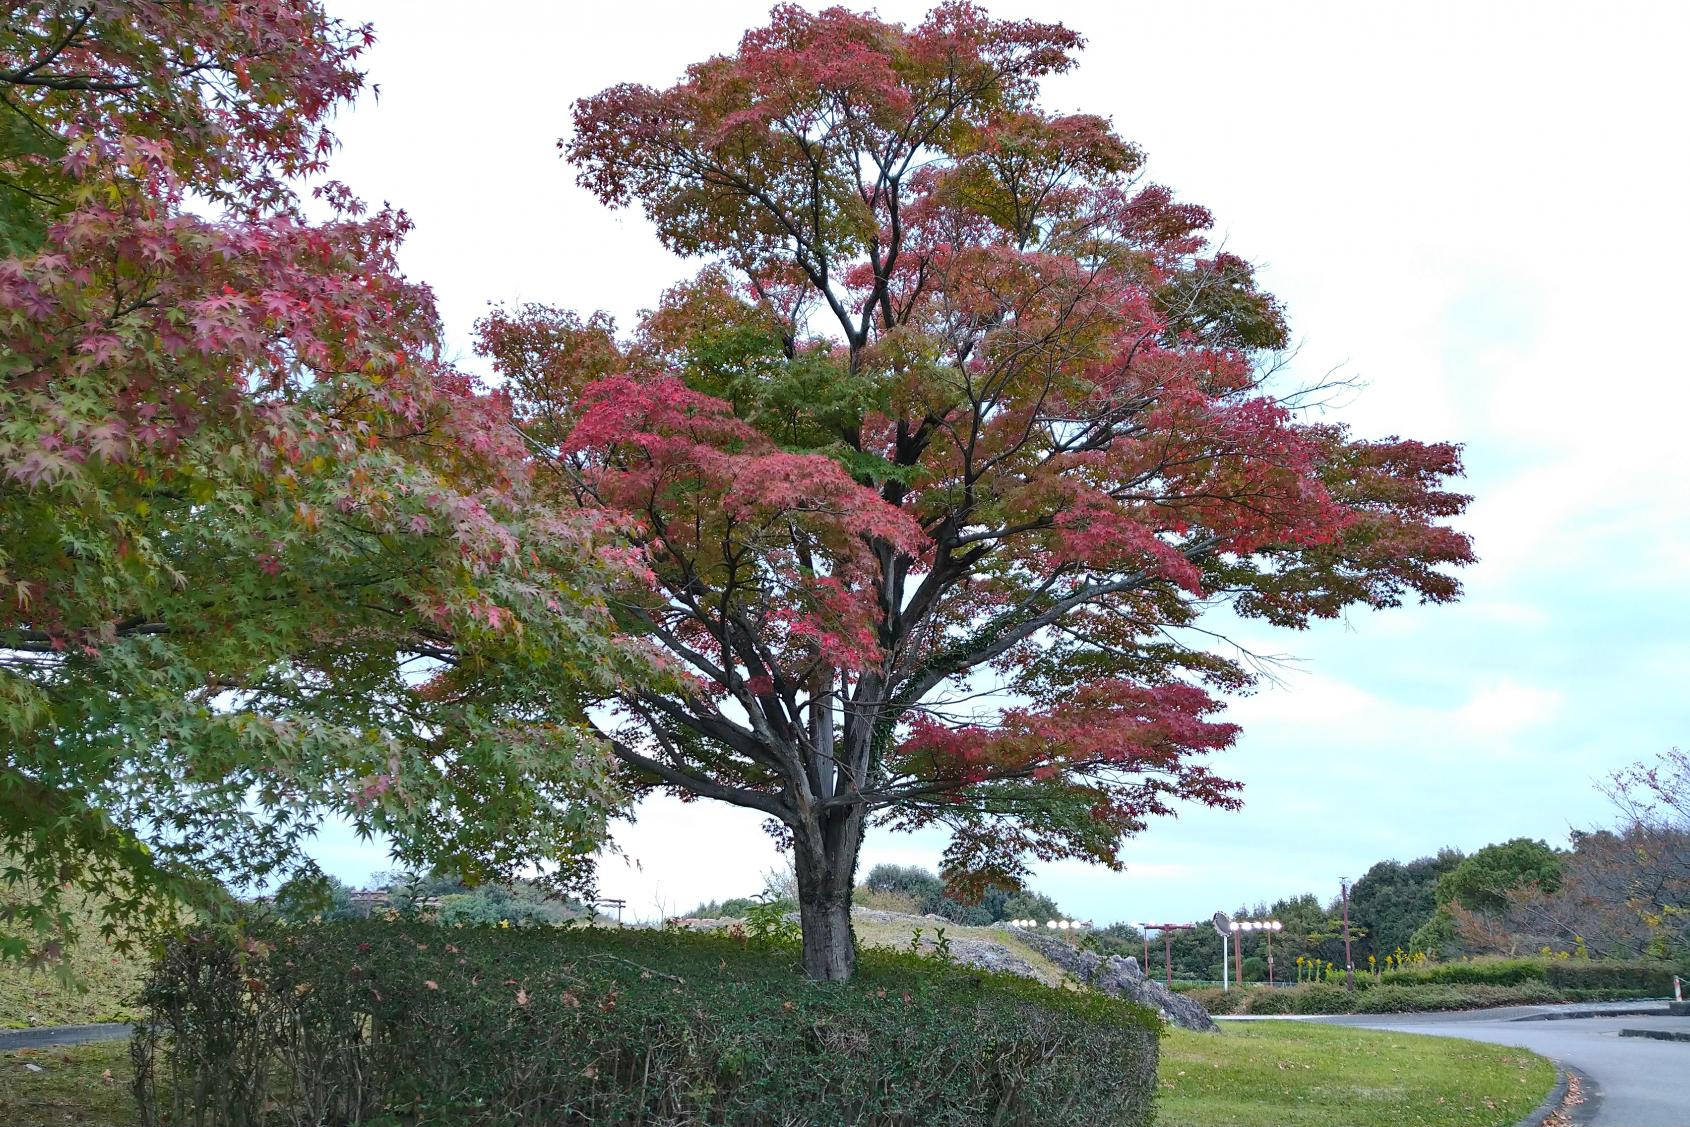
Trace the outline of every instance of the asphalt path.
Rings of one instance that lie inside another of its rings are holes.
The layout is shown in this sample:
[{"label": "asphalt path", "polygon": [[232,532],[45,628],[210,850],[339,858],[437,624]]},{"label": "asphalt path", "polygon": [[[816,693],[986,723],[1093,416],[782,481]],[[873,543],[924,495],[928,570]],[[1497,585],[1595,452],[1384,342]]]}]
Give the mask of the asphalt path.
[{"label": "asphalt path", "polygon": [[1310,1019],[1328,1023],[1468,1039],[1522,1047],[1575,1068],[1588,1079],[1584,1086],[1586,1103],[1573,1111],[1573,1122],[1591,1127],[1690,1127],[1690,1043],[1620,1036],[1621,1029],[1652,1029],[1690,1032],[1690,1019],[1664,1016],[1566,1017],[1560,1020],[1532,1019],[1552,1010],[1523,1008],[1504,1011],[1467,1011],[1434,1014],[1350,1015]]},{"label": "asphalt path", "polygon": [[22,1049],[40,1049],[96,1041],[127,1039],[130,1035],[134,1026],[125,1024],[102,1024],[50,1027],[16,1030],[0,1030],[0,1052]]}]

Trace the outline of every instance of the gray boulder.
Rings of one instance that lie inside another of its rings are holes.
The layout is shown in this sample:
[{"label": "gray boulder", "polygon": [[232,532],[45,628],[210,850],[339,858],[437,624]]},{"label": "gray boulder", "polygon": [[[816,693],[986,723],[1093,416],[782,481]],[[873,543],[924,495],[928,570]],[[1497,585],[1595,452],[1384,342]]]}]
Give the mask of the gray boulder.
[{"label": "gray boulder", "polygon": [[1217,1032],[1219,1028],[1204,1008],[1185,996],[1175,993],[1159,982],[1147,976],[1133,957],[1105,956],[1077,948],[1059,938],[1030,929],[1013,929],[1016,937],[1084,984],[1108,994],[1141,1004],[1156,1010],[1166,1020],[1183,1028],[1205,1032]]},{"label": "gray boulder", "polygon": [[[990,971],[1008,973],[1035,979],[1040,977],[1033,967],[1002,944],[977,939],[957,938],[949,941],[951,957],[958,963]],[[924,944],[931,953],[932,946]]]}]

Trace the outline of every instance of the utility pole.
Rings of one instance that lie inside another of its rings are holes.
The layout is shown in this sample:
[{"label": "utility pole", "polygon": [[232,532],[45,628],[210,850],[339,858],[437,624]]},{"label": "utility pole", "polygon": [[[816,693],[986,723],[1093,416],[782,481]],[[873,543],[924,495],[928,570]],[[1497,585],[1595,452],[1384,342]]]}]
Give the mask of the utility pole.
[{"label": "utility pole", "polygon": [[1165,981],[1171,989],[1172,982],[1171,945],[1173,932],[1194,930],[1198,925],[1188,924],[1154,923],[1146,921],[1133,924],[1140,931],[1143,941],[1144,961],[1141,967],[1148,976],[1148,961],[1149,955],[1148,932],[1153,929],[1158,931],[1164,945],[1164,963]]},{"label": "utility pole", "polygon": [[1343,905],[1343,926],[1346,966],[1346,992],[1354,993],[1353,960],[1352,956],[1348,909],[1347,878],[1341,878],[1341,890]]}]

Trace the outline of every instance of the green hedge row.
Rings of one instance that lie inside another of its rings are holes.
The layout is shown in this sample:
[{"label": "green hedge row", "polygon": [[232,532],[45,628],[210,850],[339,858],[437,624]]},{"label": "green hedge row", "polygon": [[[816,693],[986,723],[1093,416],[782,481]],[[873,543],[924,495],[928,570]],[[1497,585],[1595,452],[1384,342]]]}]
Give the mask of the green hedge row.
[{"label": "green hedge row", "polygon": [[1214,1014],[1315,1014],[1428,1012],[1581,1001],[1629,1000],[1660,995],[1640,990],[1579,988],[1561,988],[1542,981],[1526,981],[1511,985],[1477,984],[1432,984],[1410,985],[1389,982],[1365,984],[1360,975],[1353,996],[1341,984],[1320,983],[1273,989],[1256,987],[1226,991],[1211,987],[1188,990],[1187,995]]},{"label": "green hedge row", "polygon": [[1690,982],[1690,967],[1654,962],[1625,963],[1588,960],[1562,960],[1548,962],[1544,979],[1551,985],[1574,990],[1623,990],[1640,991],[1649,996],[1671,996],[1674,973]]},{"label": "green hedge row", "polygon": [[858,977],[848,985],[811,983],[799,975],[791,949],[760,949],[724,936],[655,931],[445,929],[422,924],[367,921],[192,938],[170,946],[143,995],[150,1014],[133,1043],[143,1123],[231,1124],[754,1124],[973,1125],[1035,1123],[1137,1125],[1150,1123],[1160,1022],[1151,1011],[1088,992],[1064,991],[899,953],[864,949]]},{"label": "green hedge row", "polygon": [[1576,959],[1517,958],[1513,959],[1481,959],[1468,962],[1452,962],[1385,972],[1379,978],[1380,984],[1411,985],[1519,985],[1529,982],[1541,982],[1564,989],[1585,990],[1640,991],[1649,996],[1670,996],[1672,976],[1676,973],[1690,980],[1690,968],[1660,961],[1621,961]]},{"label": "green hedge row", "polygon": [[1410,985],[1473,985],[1514,986],[1529,982],[1544,982],[1548,960],[1532,958],[1483,959],[1466,962],[1435,963],[1425,966],[1383,972],[1379,977],[1380,984]]}]

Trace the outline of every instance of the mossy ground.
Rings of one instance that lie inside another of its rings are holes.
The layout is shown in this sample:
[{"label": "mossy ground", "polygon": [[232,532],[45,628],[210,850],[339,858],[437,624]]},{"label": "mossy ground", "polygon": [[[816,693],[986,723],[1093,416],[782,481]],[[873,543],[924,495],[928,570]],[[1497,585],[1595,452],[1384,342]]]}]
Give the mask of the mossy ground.
[{"label": "mossy ground", "polygon": [[136,1001],[151,953],[144,947],[120,953],[99,936],[91,923],[68,949],[65,964],[53,969],[36,969],[14,963],[0,962],[0,1029],[132,1020],[137,1015]]},{"label": "mossy ground", "polygon": [[0,1123],[10,1127],[127,1127],[138,1119],[129,1085],[132,1074],[127,1041],[109,1041],[85,1045],[0,1053]]}]

